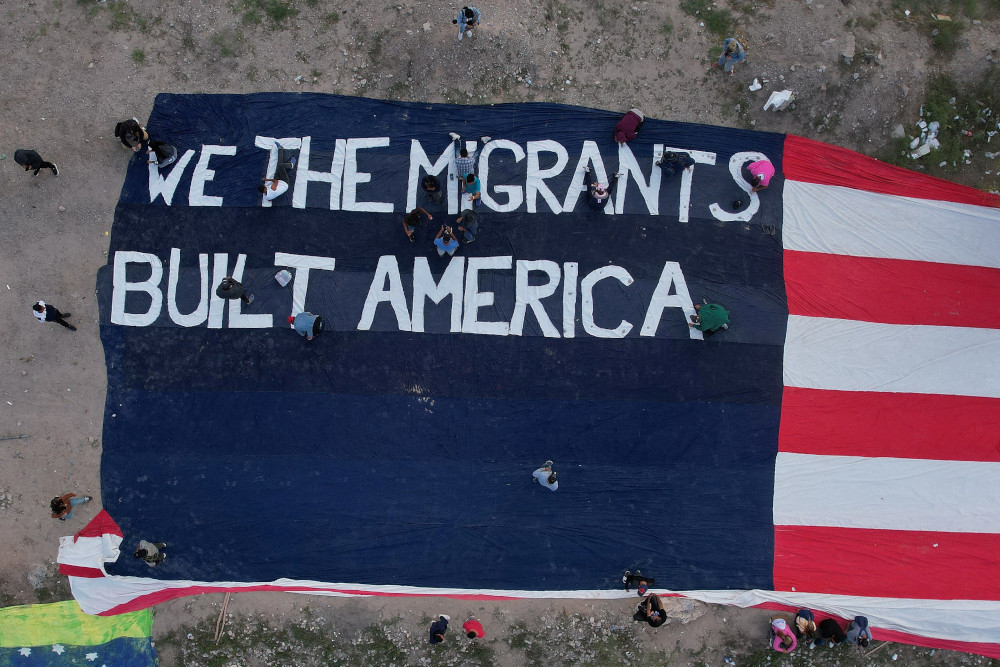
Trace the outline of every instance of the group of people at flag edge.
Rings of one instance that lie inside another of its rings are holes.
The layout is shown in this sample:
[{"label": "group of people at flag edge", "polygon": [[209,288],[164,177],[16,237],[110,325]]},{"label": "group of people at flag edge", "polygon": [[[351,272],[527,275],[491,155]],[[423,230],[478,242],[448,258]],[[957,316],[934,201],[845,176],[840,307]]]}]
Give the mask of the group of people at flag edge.
[{"label": "group of people at flag edge", "polygon": [[[793,618],[777,615],[771,617],[768,636],[768,644],[773,650],[784,653],[792,652],[801,644],[808,644],[810,649],[847,644],[866,649],[872,639],[868,618],[858,615],[848,624],[846,631],[835,618],[825,618],[816,624],[814,612],[804,608],[798,610]],[[658,627],[666,623],[666,613],[659,595],[647,592],[655,583],[655,579],[642,574],[640,570],[626,570],[621,578],[627,592],[635,584],[637,594],[644,599],[638,604],[634,617],[635,621],[646,622],[653,627]]]}]

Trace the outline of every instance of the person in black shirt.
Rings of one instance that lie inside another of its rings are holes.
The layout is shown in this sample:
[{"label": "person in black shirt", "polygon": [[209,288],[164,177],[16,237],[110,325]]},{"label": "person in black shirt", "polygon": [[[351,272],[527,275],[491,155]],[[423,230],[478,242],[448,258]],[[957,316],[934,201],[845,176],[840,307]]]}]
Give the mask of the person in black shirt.
[{"label": "person in black shirt", "polygon": [[149,140],[147,153],[151,155],[152,159],[146,161],[150,164],[156,164],[161,168],[169,165],[176,161],[179,153],[175,147],[165,142],[158,140]]},{"label": "person in black shirt", "polygon": [[432,175],[427,175],[422,182],[422,189],[426,192],[428,197],[436,204],[441,204],[443,200],[443,194],[438,179]]},{"label": "person in black shirt", "polygon": [[145,129],[139,123],[137,119],[133,118],[117,123],[114,132],[114,136],[120,138],[122,144],[134,151],[138,151],[144,141],[148,138],[148,134]]},{"label": "person in black shirt", "polygon": [[429,643],[434,644],[440,643],[444,641],[450,618],[448,615],[439,615],[439,619],[432,623],[430,630]]},{"label": "person in black shirt", "polygon": [[54,176],[58,176],[58,169],[56,164],[50,162],[44,161],[36,151],[29,149],[17,149],[14,154],[14,159],[16,163],[20,165],[27,171],[34,169],[34,175],[38,175],[40,169],[47,168],[51,169]]},{"label": "person in black shirt", "polygon": [[666,619],[666,615],[661,601],[658,595],[654,594],[649,594],[645,599],[645,601],[639,605],[639,609],[647,622],[653,627],[658,627],[664,624]]}]

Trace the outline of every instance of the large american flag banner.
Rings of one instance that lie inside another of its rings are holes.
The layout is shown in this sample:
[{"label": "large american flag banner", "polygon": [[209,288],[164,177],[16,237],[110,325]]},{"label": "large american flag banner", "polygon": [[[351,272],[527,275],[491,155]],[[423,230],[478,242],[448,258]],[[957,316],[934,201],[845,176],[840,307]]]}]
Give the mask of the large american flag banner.
[{"label": "large american flag banner", "polygon": [[[637,567],[655,576],[659,591],[717,603],[790,609],[806,606],[837,617],[868,616],[877,637],[999,654],[1000,591],[995,585],[1000,407],[1000,198],[803,138],[647,118],[636,140],[619,146],[611,136],[618,114],[544,103],[472,107],[398,103],[325,95],[161,95],[149,120],[149,132],[176,145],[179,160],[163,169],[136,159],[128,167],[98,288],[108,373],[101,498],[106,511],[79,535],[62,539],[59,562],[84,610],[112,615],[183,595],[222,590],[291,590],[333,595],[440,595],[484,599],[565,597],[620,598],[622,570]],[[470,201],[459,186],[455,149],[466,148],[479,170],[479,228],[452,258],[432,244],[442,222],[457,228]],[[696,304],[711,300],[731,311],[731,328],[707,336],[688,326]],[[126,555],[140,538],[170,543],[169,561],[154,570]],[[305,310],[323,315],[325,330],[309,342],[288,328],[287,318]],[[291,156],[288,192],[272,202],[256,186]],[[252,305],[219,297],[215,286],[230,274],[256,295]],[[777,169],[769,188],[751,193],[746,167],[764,159]],[[596,211],[583,192],[589,179],[609,184],[619,174],[610,203]],[[663,150],[688,151],[695,165],[671,175],[655,164]],[[531,471],[553,459],[561,482],[555,493],[532,483]],[[403,214],[420,208],[414,243],[404,233]],[[440,202],[421,187],[427,175],[437,177]]]}]

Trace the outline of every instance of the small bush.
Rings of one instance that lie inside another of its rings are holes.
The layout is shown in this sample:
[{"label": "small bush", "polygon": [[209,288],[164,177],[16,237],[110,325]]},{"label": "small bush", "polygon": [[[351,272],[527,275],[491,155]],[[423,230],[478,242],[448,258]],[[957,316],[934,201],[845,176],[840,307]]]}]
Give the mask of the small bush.
[{"label": "small bush", "polygon": [[956,20],[948,21],[933,20],[927,24],[931,34],[932,43],[935,49],[942,54],[951,55],[957,50],[960,40],[965,28],[964,23]]},{"label": "small bush", "polygon": [[145,61],[146,56],[144,50],[140,49],[136,49],[132,51],[131,57],[133,61],[136,65],[142,65]]}]

